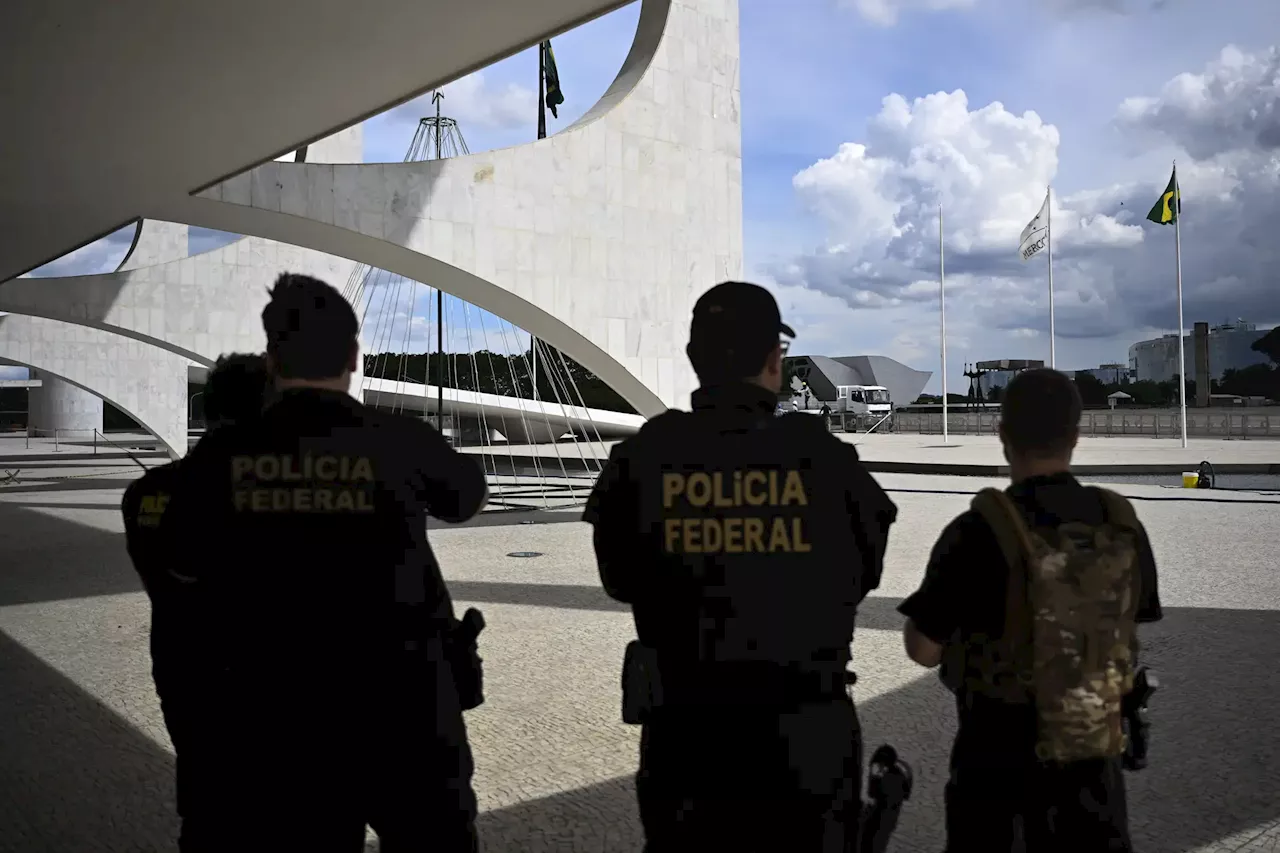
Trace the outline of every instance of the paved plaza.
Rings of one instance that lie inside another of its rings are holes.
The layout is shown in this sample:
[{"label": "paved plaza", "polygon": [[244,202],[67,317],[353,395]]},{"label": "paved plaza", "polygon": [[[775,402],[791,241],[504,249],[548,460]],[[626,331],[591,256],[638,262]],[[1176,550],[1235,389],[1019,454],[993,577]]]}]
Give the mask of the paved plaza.
[{"label": "paved plaza", "polygon": [[[40,461],[39,476],[0,488],[0,828],[0,851],[124,851],[170,849],[174,834],[172,757],[150,680],[147,605],[125,554],[118,507],[123,488],[139,469],[125,460]],[[480,606],[490,624],[480,643],[486,666],[488,702],[467,716],[476,758],[484,849],[491,851],[632,851],[641,845],[632,784],[639,732],[619,721],[618,671],[624,645],[633,636],[629,614],[599,590],[587,528],[573,511],[488,515],[466,527],[433,529],[432,537],[459,607]],[[1276,537],[1280,496],[1243,492],[1194,492],[1148,486],[1118,487],[1136,499],[1160,561],[1165,622],[1144,632],[1145,658],[1162,676],[1155,701],[1151,768],[1128,776],[1136,847],[1145,853],[1280,850],[1280,737],[1274,721],[1280,690],[1280,580]],[[918,584],[933,538],[986,479],[878,473],[900,508],[883,584],[862,607],[854,648],[859,706],[869,748],[888,740],[916,766],[918,784],[891,849],[935,853],[943,848],[941,794],[954,715],[946,690],[903,656],[896,604]],[[516,551],[541,552],[537,558],[511,558]]]}]

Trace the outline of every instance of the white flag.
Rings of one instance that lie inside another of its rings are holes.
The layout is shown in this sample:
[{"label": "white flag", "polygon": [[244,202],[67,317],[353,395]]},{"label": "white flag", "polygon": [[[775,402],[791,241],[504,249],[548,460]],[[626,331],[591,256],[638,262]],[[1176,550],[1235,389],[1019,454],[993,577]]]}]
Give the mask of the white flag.
[{"label": "white flag", "polygon": [[1030,221],[1021,234],[1019,249],[1019,254],[1023,262],[1028,260],[1046,248],[1049,237],[1049,210],[1050,198],[1047,192],[1045,200],[1038,214]]}]

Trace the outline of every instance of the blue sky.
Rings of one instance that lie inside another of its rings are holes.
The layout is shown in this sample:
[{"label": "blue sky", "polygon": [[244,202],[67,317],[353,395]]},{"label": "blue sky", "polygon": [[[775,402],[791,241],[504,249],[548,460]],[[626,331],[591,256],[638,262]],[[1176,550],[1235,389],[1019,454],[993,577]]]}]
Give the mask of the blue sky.
[{"label": "blue sky", "polygon": [[[1244,317],[1266,326],[1280,321],[1273,270],[1280,259],[1274,240],[1245,238],[1280,210],[1279,136],[1268,136],[1268,120],[1280,127],[1280,19],[1274,0],[1023,0],[740,0],[746,274],[773,288],[800,333],[794,351],[838,355],[882,352],[924,370],[937,370],[936,204],[943,201],[947,214],[949,384],[959,388],[963,360],[1048,356],[1045,264],[1016,262],[1018,233],[1039,208],[1046,182],[1053,181],[1058,367],[1071,369],[1125,360],[1128,345],[1176,326],[1170,230],[1140,223],[1180,158],[1184,203],[1185,322]],[[537,50],[528,50],[445,88],[444,113],[457,118],[472,152],[510,145],[535,138]],[[552,133],[574,121],[605,91],[626,55],[640,10],[635,3],[554,40],[566,102],[547,128]],[[416,102],[372,119],[364,127],[365,161],[401,160],[427,103]],[[58,274],[111,264],[109,256],[85,250],[83,258],[55,262]]]}]

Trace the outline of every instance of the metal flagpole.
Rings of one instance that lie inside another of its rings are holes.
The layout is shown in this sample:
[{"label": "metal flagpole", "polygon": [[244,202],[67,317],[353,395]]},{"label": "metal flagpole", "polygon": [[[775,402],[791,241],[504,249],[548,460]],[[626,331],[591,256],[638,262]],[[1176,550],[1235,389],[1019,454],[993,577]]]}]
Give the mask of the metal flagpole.
[{"label": "metal flagpole", "polygon": [[948,443],[948,403],[947,380],[946,327],[945,302],[945,275],[943,217],[943,209],[940,203],[939,208],[939,242],[940,286],[941,342],[940,348],[941,354],[942,400],[943,442]]},{"label": "metal flagpole", "polygon": [[[443,437],[443,386],[445,378],[445,369],[447,361],[444,355],[443,342],[444,321],[443,308],[443,290],[437,287],[437,338],[441,361],[441,371],[438,377],[437,412],[437,424],[438,430]],[[435,160],[441,159],[441,111],[440,102],[442,95],[438,92],[433,95],[436,106],[435,141]]]},{"label": "metal flagpole", "polygon": [[1056,334],[1053,278],[1051,208],[1052,210],[1052,190],[1050,185],[1047,192],[1046,205],[1047,210],[1046,229],[1046,243],[1048,262],[1049,303],[1050,341],[1050,369],[1056,369]]},{"label": "metal flagpole", "polygon": [[[546,96],[545,89],[546,67],[546,42],[540,42],[538,50],[539,62],[539,83],[538,140],[546,138]],[[532,370],[533,401],[537,401],[538,397],[537,384],[537,338],[531,334]]]},{"label": "metal flagpole", "polygon": [[1180,402],[1181,442],[1183,448],[1187,447],[1187,426],[1185,356],[1182,276],[1180,254],[1180,186],[1176,177],[1176,159],[1173,165],[1174,196],[1172,202],[1174,213],[1175,235],[1175,255],[1177,294]]}]

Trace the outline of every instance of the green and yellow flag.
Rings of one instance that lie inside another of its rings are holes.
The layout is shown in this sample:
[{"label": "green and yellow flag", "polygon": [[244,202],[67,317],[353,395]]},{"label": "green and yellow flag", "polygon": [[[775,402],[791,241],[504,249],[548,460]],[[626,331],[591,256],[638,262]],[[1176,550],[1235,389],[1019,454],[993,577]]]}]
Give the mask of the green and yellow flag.
[{"label": "green and yellow flag", "polygon": [[557,107],[565,101],[560,88],[557,68],[550,40],[543,42],[545,87],[546,85],[545,100],[546,107],[551,111],[553,116],[558,118]]},{"label": "green and yellow flag", "polygon": [[1148,214],[1147,219],[1158,224],[1169,224],[1175,222],[1180,214],[1181,210],[1180,190],[1178,186],[1175,167],[1167,188]]}]

